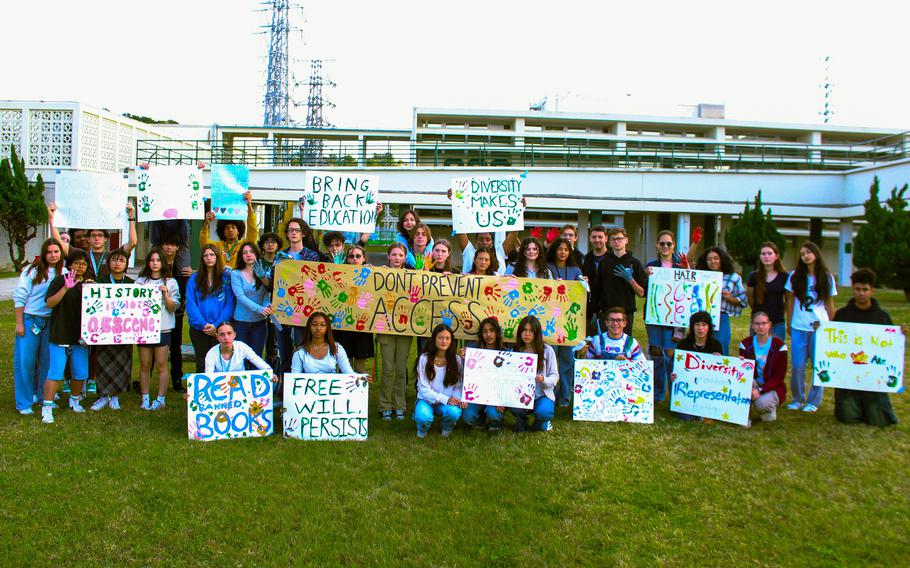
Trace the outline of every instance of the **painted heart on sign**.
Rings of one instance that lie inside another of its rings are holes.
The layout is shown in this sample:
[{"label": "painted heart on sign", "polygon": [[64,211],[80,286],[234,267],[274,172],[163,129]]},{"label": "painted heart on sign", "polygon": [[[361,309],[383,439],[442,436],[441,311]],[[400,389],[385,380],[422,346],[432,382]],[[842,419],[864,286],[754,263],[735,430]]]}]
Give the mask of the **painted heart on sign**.
[{"label": "painted heart on sign", "polygon": [[219,208],[221,213],[223,214],[225,213],[226,209],[225,207],[220,207],[222,208]]}]

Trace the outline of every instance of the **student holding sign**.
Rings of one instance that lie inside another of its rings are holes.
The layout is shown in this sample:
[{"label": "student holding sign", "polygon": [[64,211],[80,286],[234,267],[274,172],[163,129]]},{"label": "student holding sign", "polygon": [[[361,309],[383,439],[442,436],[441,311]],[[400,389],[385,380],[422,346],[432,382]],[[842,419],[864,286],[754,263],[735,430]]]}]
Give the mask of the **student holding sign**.
[{"label": "student holding sign", "polygon": [[742,340],[739,346],[739,357],[755,360],[755,371],[752,390],[752,406],[763,422],[775,421],[777,408],[786,396],[785,378],[787,370],[787,347],[783,340],[771,334],[772,324],[770,317],[763,311],[752,311],[752,335]]},{"label": "student holding sign", "polygon": [[[546,256],[549,271],[554,279],[566,281],[586,280],[576,260],[571,242],[565,238],[559,237],[554,240],[548,248]],[[574,368],[574,349],[570,346],[558,345],[555,349],[557,356],[560,378],[559,398],[558,402],[560,406],[570,406],[573,392]]]},{"label": "student holding sign", "polygon": [[[650,358],[654,363],[654,402],[665,400],[666,387],[669,383],[675,347],[674,337],[677,328],[662,325],[646,324]],[[670,231],[664,230],[658,233],[656,246],[658,258],[645,264],[646,275],[650,279],[654,268],[687,268],[688,262],[684,267],[681,256],[676,254],[674,234]],[[647,297],[644,310],[647,315]],[[684,333],[686,328],[679,328]]]},{"label": "student holding sign", "polygon": [[451,244],[446,239],[440,239],[433,245],[430,262],[424,268],[433,272],[444,274],[452,274],[454,270],[451,257]]},{"label": "student holding sign", "polygon": [[[261,370],[271,370],[268,364],[247,345],[240,341],[236,341],[236,334],[233,324],[227,320],[218,324],[216,334],[219,344],[210,349],[205,358],[205,373],[239,372],[246,370],[247,361],[255,368]],[[276,381],[277,377],[273,375],[272,382]],[[188,393],[185,398],[189,397]]]},{"label": "student holding sign", "polygon": [[415,363],[415,371],[418,396],[415,407],[414,418],[417,424],[417,437],[425,438],[434,420],[434,416],[440,416],[443,437],[449,436],[467,404],[459,398],[462,392],[463,360],[458,354],[452,331],[446,324],[438,324],[433,330],[426,349]]},{"label": "student holding sign", "polygon": [[624,307],[628,317],[625,333],[632,334],[636,304],[636,296],[645,297],[644,286],[646,282],[644,269],[640,261],[627,251],[629,241],[625,229],[621,227],[613,227],[607,232],[610,251],[599,263],[595,285],[592,289],[592,304],[598,311],[602,327],[606,327],[604,320],[608,309],[614,306]]},{"label": "student holding sign", "polygon": [[203,247],[199,269],[189,280],[187,287],[186,304],[186,313],[189,319],[190,328],[189,332],[194,351],[196,374],[204,371],[206,354],[218,343],[215,325],[231,318],[234,312],[236,302],[231,282],[231,273],[224,269],[222,257],[214,245],[208,244]]},{"label": "student holding sign", "polygon": [[472,259],[471,265],[465,273],[475,275],[485,275],[489,276],[500,275],[504,269],[500,265],[492,248],[488,247],[478,247],[475,252]]},{"label": "student holding sign", "polygon": [[[408,210],[398,219],[395,241],[404,245],[409,255],[413,255],[412,251],[415,249],[415,240],[417,225],[424,225],[415,210]],[[431,251],[433,243],[430,233],[427,234],[430,236],[429,242],[424,244],[424,246],[428,245]],[[423,248],[420,254],[424,254]],[[411,263],[412,268],[415,265]]]},{"label": "student holding sign", "polygon": [[523,239],[520,245],[515,263],[510,264],[506,267],[505,274],[519,277],[548,279],[552,278],[545,256],[543,247],[538,239],[531,237]]},{"label": "student holding sign", "polygon": [[[292,361],[292,373],[323,374],[330,373],[355,374],[343,346],[334,340],[329,316],[322,312],[314,312],[309,318],[303,336],[303,341],[294,354]],[[373,382],[373,376],[367,375],[367,382]]]},{"label": "student holding sign", "polygon": [[643,351],[637,340],[622,331],[626,324],[626,317],[625,310],[619,306],[608,309],[606,314],[607,326],[607,332],[596,335],[583,342],[577,352],[578,358],[587,359],[614,360],[645,360]]},{"label": "student holding sign", "polygon": [[248,211],[246,222],[234,220],[222,220],[217,222],[216,231],[219,241],[211,241],[210,236],[210,223],[216,219],[215,211],[206,212],[205,221],[200,232],[199,239],[200,245],[212,244],[216,247],[223,258],[225,267],[233,269],[239,257],[238,249],[241,245],[242,239],[255,243],[258,237],[258,229],[255,212],[251,202],[251,192],[247,191],[243,196],[247,203]]},{"label": "student holding sign", "polygon": [[[408,359],[413,338],[408,335],[379,333],[377,337],[382,361],[382,378],[379,391],[379,411],[383,420],[391,420],[393,415],[398,420],[403,420],[406,407],[406,391],[407,383]],[[405,265],[405,260],[408,253],[405,245],[395,241],[387,248],[388,267],[394,269],[402,269]]]},{"label": "student holding sign", "polygon": [[[677,344],[677,350],[690,351],[698,353],[707,353],[716,355],[720,355],[722,348],[720,343],[714,336],[714,330],[711,315],[705,311],[693,313],[690,319],[689,329],[686,337]],[[678,417],[683,420],[692,420],[696,417],[686,414],[678,413]],[[676,373],[671,373],[671,389],[672,383],[677,377]],[[674,365],[678,360],[674,358]]]},{"label": "student holding sign", "polygon": [[726,251],[721,247],[714,246],[707,249],[698,260],[696,266],[696,270],[705,270],[723,273],[723,282],[721,290],[722,297],[719,330],[716,337],[722,347],[722,355],[728,355],[732,332],[731,330],[730,317],[740,316],[744,308],[748,307],[747,292],[739,274],[735,272],[732,259]]},{"label": "student holding sign", "polygon": [[[56,210],[56,203],[51,203],[48,208],[49,217],[48,224],[50,228],[52,237],[61,242],[64,257],[71,263],[71,256],[75,250],[80,249],[87,253],[89,260],[89,267],[84,277],[88,280],[96,280],[105,274],[107,269],[106,256],[110,234],[107,229],[80,229],[85,238],[73,243],[73,246],[60,240],[60,233],[54,225],[54,217]],[[120,247],[129,255],[138,243],[135,209],[131,203],[127,202],[125,206],[129,223],[128,241]]]},{"label": "student holding sign", "polygon": [[[162,305],[157,309],[162,309],[161,318],[161,331],[159,344],[138,346],[140,365],[140,387],[142,396],[140,408],[144,410],[158,410],[166,405],[168,369],[168,353],[171,340],[171,334],[176,322],[175,312],[180,304],[181,299],[178,282],[170,276],[170,265],[164,262],[162,252],[154,246],[145,257],[145,264],[136,281],[137,284],[159,287],[162,292]],[[158,398],[150,404],[150,390],[151,372],[153,361],[158,374]]]},{"label": "student holding sign", "polygon": [[[374,357],[374,337],[371,333],[346,330],[337,330],[334,334],[335,340],[344,347],[351,359],[352,365],[356,373],[365,373],[367,360]],[[353,245],[348,251],[346,257],[346,264],[357,266],[365,266],[367,259],[367,254],[362,245]]]},{"label": "student holding sign", "polygon": [[[552,347],[544,343],[540,321],[535,316],[526,316],[519,323],[514,351],[537,354],[537,369],[534,405],[533,409],[534,421],[532,429],[536,431],[552,431],[552,421],[555,411],[555,397],[554,390],[559,379],[559,373],[556,355]],[[509,409],[516,417],[515,432],[524,432],[527,428],[528,417],[531,411],[520,409]]]},{"label": "student holding sign", "polygon": [[[96,354],[98,367],[96,378],[99,397],[91,407],[92,411],[99,411],[108,406],[113,410],[120,410],[119,395],[127,390],[132,375],[133,365],[133,344],[116,344],[114,345],[94,345],[91,350]],[[129,255],[124,249],[114,249],[108,256],[105,274],[97,280],[99,284],[131,284],[135,281],[126,274]]]},{"label": "student holding sign", "polygon": [[415,227],[412,247],[407,253],[405,261],[406,267],[417,269],[424,269],[429,263],[433,262],[432,253],[434,243],[431,230],[428,225],[419,222]]},{"label": "student holding sign", "polygon": [[[464,409],[463,418],[465,423],[472,427],[481,427],[485,417],[487,421],[491,432],[495,432],[501,429],[503,421],[505,408],[471,403]],[[477,344],[473,347],[480,349],[499,351],[505,350],[502,329],[497,319],[493,317],[488,317],[480,322]],[[466,351],[461,348],[459,354],[463,359]]]},{"label": "student holding sign", "polygon": [[233,316],[233,320],[239,341],[249,345],[257,355],[261,355],[264,349],[267,332],[267,322],[272,310],[267,278],[261,273],[257,275],[254,270],[254,265],[260,260],[260,254],[257,246],[251,242],[244,242],[240,249],[235,269],[230,272],[231,285],[236,301]]}]

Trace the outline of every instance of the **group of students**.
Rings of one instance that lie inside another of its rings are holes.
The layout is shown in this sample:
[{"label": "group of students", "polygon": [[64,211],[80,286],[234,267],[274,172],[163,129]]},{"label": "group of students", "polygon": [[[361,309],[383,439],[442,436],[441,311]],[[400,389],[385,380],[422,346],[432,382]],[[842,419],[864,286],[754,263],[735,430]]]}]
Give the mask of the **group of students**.
[{"label": "group of students", "polygon": [[[753,397],[755,411],[762,420],[774,420],[778,406],[786,400],[787,332],[791,334],[793,400],[786,407],[814,413],[821,402],[822,387],[805,388],[806,362],[813,359],[813,333],[818,324],[834,316],[835,283],[815,243],[802,244],[795,270],[786,272],[773,242],[761,245],[759,266],[744,283],[724,248],[711,246],[691,266],[687,256],[676,252],[672,232],[658,233],[656,259],[644,265],[627,250],[629,240],[624,228],[592,227],[588,254],[578,251],[577,229],[572,225],[520,239],[517,233],[490,232],[436,239],[413,209],[400,215],[396,240],[386,248],[387,268],[454,273],[453,244],[461,250],[462,273],[582,281],[589,291],[587,337],[578,347],[545,345],[539,320],[530,315],[519,322],[512,350],[538,354],[535,401],[531,411],[513,410],[516,430],[525,430],[533,416],[533,430],[551,430],[555,407],[572,404],[575,358],[642,360],[646,354],[632,335],[637,297],[644,297],[652,268],[692,268],[723,272],[722,302],[718,333],[707,311],[694,314],[687,330],[647,324],[648,354],[654,362],[654,401],[663,401],[671,383],[674,349],[729,354],[732,319],[752,306],[752,335],[739,343],[739,355],[757,360]],[[460,418],[473,427],[502,428],[505,408],[471,406],[460,398],[464,362],[450,327],[437,325],[428,339],[418,338],[418,358],[409,366],[412,336],[332,330],[333,318],[321,312],[311,314],[305,326],[280,325],[272,317],[271,294],[275,265],[286,259],[365,265],[368,234],[325,233],[321,249],[311,228],[299,216],[285,220],[283,237],[271,232],[259,235],[249,192],[247,221],[217,220],[217,240],[210,240],[209,224],[217,217],[210,211],[199,237],[202,251],[196,271],[189,264],[187,221],[152,222],[152,244],[136,283],[158,287],[162,293],[160,342],[137,346],[140,363],[138,386],[142,408],[153,411],[166,405],[169,362],[172,388],[181,392],[183,316],[187,316],[197,372],[223,372],[254,368],[274,368],[280,400],[280,377],[287,372],[337,372],[366,374],[366,361],[374,357],[377,344],[382,363],[378,410],[383,420],[405,419],[408,376],[415,379],[417,396],[413,411],[419,436],[424,437],[437,416],[446,436]],[[15,371],[16,406],[21,414],[31,414],[41,395],[42,421],[52,422],[56,396],[66,373],[71,374],[69,408],[80,413],[88,381],[96,381],[98,396],[91,409],[120,408],[119,395],[131,387],[132,345],[86,346],[80,343],[81,287],[86,282],[121,284],[134,282],[126,274],[127,260],[137,241],[134,211],[128,204],[129,241],[107,253],[107,230],[73,230],[62,236],[53,225],[54,205],[49,208],[52,237],[42,244],[40,256],[21,276],[14,297],[16,316]],[[896,422],[886,395],[873,401],[852,397],[850,416],[876,423]],[[480,322],[477,348],[504,350],[502,327],[494,317]],[[874,277],[862,270],[854,275],[854,283],[874,287]],[[858,310],[880,310],[873,299],[868,305],[851,302],[853,318]],[[157,370],[159,392],[153,401],[150,396],[152,370]],[[863,315],[867,319],[885,321],[886,316]]]}]

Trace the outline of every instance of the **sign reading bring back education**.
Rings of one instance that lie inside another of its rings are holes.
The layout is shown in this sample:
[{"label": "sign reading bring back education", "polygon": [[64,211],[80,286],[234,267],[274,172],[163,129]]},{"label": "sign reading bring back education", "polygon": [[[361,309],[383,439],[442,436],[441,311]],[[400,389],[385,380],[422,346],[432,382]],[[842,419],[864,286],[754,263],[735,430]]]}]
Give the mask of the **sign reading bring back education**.
[{"label": "sign reading bring back education", "polygon": [[459,234],[468,233],[506,231],[518,231],[524,228],[523,216],[524,212],[522,186],[524,179],[520,176],[504,176],[502,177],[481,177],[455,178],[451,180],[452,196],[452,214],[454,231]]},{"label": "sign reading bring back education", "polygon": [[151,344],[160,342],[161,318],[161,290],[154,287],[131,284],[84,284],[82,290],[81,336],[84,342],[89,345],[144,344]]},{"label": "sign reading bring back education", "polygon": [[730,356],[717,355],[676,350],[673,368],[676,378],[672,383],[670,409],[676,412],[745,425],[748,421],[755,364],[753,360]]},{"label": "sign reading bring back education", "polygon": [[815,334],[815,349],[816,357],[813,384],[819,386],[844,388],[854,390],[895,393],[903,390],[904,355],[906,339],[899,326],[888,326],[830,321],[821,323]]},{"label": "sign reading bring back education", "polygon": [[306,171],[305,186],[302,198],[304,206],[304,219],[312,228],[333,231],[348,231],[362,233],[371,233],[375,230],[376,218],[376,205],[379,199],[379,176],[353,175],[341,172]]},{"label": "sign reading bring back education", "polygon": [[284,402],[285,408],[283,420],[284,436],[304,440],[366,440],[368,435],[368,414],[369,384],[364,375],[330,374],[296,374],[286,373],[284,377]]}]

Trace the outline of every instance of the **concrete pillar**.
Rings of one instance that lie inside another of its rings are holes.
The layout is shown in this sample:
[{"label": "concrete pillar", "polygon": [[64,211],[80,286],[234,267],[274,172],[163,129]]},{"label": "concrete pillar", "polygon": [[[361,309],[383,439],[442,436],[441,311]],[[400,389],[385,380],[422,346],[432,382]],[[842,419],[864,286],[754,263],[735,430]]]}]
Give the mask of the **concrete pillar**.
[{"label": "concrete pillar", "polygon": [[657,214],[653,213],[643,213],[642,218],[643,251],[645,255],[640,259],[644,262],[651,259],[656,253],[654,248],[657,240],[657,234],[659,230]]},{"label": "concrete pillar", "polygon": [[718,142],[718,144],[710,146],[711,149],[717,158],[717,162],[714,166],[720,168],[723,164],[723,160],[725,152],[725,147],[723,143],[725,142],[725,127],[721,126],[717,126],[708,129],[705,136]]},{"label": "concrete pillar", "polygon": [[[806,144],[813,146],[818,146],[822,144],[822,133],[817,131],[808,133],[801,137],[801,141]],[[820,163],[822,160],[822,154],[820,150],[812,150],[810,149],[807,157],[810,163]]]},{"label": "concrete pillar", "polygon": [[577,233],[577,237],[576,248],[585,252],[589,250],[588,240],[589,236],[589,228],[590,224],[589,217],[589,210],[578,210]]},{"label": "concrete pillar", "polygon": [[525,122],[525,118],[519,117],[515,119],[513,125],[513,129],[515,133],[514,142],[515,147],[523,147],[524,145]]},{"label": "concrete pillar", "polygon": [[838,283],[843,286],[850,284],[850,276],[853,271],[853,263],[852,259],[853,255],[852,249],[853,245],[853,221],[849,220],[841,220],[839,231],[838,262]]},{"label": "concrete pillar", "polygon": [[[611,129],[611,134],[623,139],[626,137],[626,122],[616,122]],[[625,152],[626,148],[626,142],[617,140],[615,143],[615,152]]]},{"label": "concrete pillar", "polygon": [[358,135],[359,149],[357,162],[359,167],[364,167],[367,157],[367,141],[365,140],[363,135]]},{"label": "concrete pillar", "polygon": [[677,219],[676,250],[681,253],[688,253],[690,245],[691,228],[691,217],[689,213],[678,213]]}]

